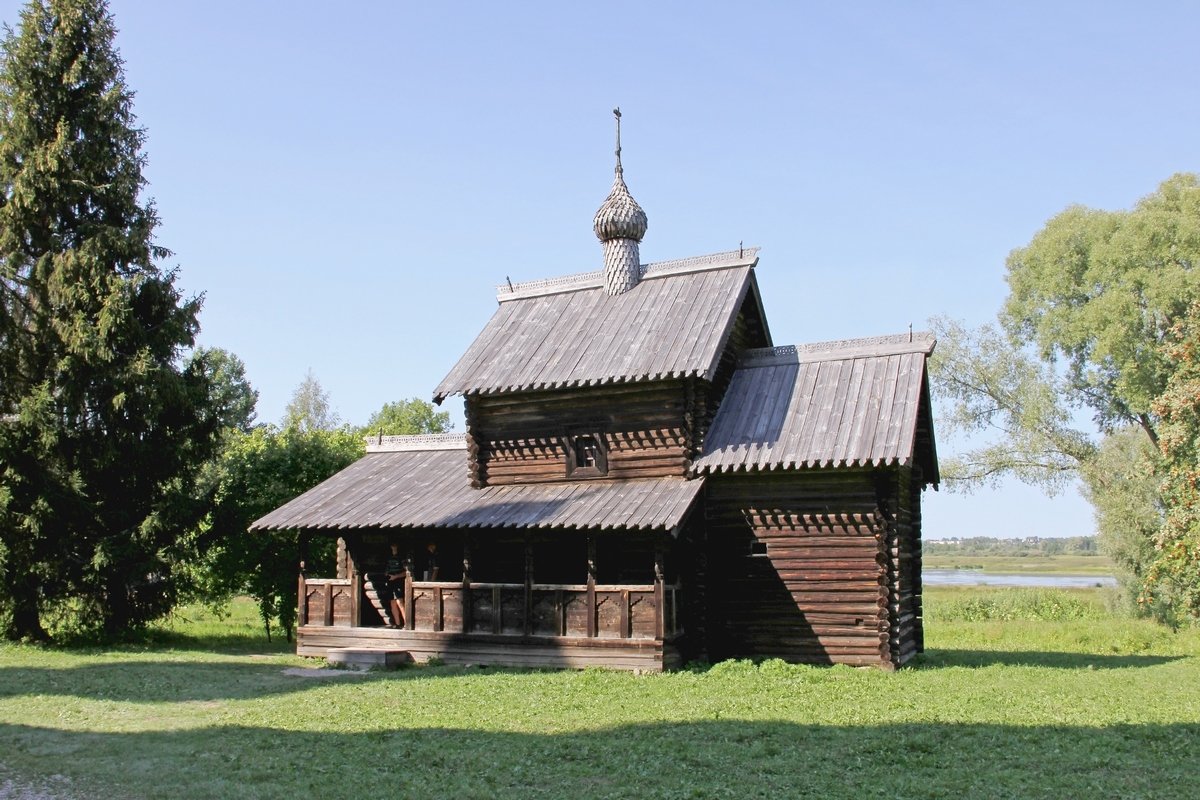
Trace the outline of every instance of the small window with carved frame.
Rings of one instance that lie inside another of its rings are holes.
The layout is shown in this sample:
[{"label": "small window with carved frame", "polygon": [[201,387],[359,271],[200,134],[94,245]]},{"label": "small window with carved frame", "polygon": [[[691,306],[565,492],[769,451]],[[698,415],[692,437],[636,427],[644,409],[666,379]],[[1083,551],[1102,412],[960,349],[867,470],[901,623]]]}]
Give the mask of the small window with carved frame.
[{"label": "small window with carved frame", "polygon": [[605,477],[608,471],[606,443],[604,435],[596,429],[568,431],[565,438],[566,446],[567,477],[578,478]]}]

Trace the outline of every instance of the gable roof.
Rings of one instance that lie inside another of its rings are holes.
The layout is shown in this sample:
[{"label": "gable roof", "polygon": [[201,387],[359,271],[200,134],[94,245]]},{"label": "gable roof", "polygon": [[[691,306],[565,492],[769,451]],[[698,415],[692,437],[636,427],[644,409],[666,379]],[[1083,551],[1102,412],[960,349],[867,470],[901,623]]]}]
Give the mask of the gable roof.
[{"label": "gable roof", "polygon": [[[684,377],[712,378],[732,326],[748,293],[759,303],[753,269],[757,261],[757,247],[689,259],[644,265],[641,281],[628,291],[612,297],[605,292],[601,271],[498,288],[499,309],[433,393],[436,403],[453,394],[469,395]],[[762,319],[766,340],[771,342]]]},{"label": "gable roof", "polygon": [[615,481],[597,480],[471,488],[467,478],[466,441],[461,433],[440,436],[388,437],[358,461],[312,489],[251,524],[250,530],[400,528],[546,528],[671,530],[683,521],[705,481],[675,477]]},{"label": "gable roof", "polygon": [[[928,469],[924,481],[938,483],[924,362],[936,344],[932,334],[920,333],[812,344],[803,346],[755,349],[744,353],[704,443],[704,453],[692,467],[696,474],[755,469],[910,464],[916,459]],[[927,453],[918,453],[918,427],[928,431]]]}]

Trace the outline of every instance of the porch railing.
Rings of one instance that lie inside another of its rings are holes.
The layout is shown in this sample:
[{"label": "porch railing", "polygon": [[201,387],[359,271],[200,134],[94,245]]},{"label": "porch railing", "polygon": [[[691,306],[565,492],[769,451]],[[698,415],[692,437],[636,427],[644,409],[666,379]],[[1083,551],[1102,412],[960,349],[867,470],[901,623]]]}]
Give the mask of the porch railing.
[{"label": "porch railing", "polygon": [[[579,637],[623,639],[665,639],[680,633],[678,601],[680,586],[664,584],[559,584],[471,582],[406,581],[404,601],[405,627],[410,630],[456,633],[480,633],[521,636]],[[300,579],[300,625],[349,625],[357,616],[360,603],[352,601],[357,581],[330,579]]]},{"label": "porch railing", "polygon": [[350,626],[354,624],[358,605],[352,581],[347,579],[328,579],[306,578],[302,573],[299,578],[299,588],[298,625]]}]

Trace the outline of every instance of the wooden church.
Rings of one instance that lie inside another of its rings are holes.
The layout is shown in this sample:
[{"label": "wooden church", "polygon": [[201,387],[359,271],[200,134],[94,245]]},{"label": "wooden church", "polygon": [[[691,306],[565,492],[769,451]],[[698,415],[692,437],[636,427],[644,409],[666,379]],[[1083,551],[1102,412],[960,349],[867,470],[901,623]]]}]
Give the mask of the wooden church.
[{"label": "wooden church", "polygon": [[605,265],[601,271],[498,287],[498,310],[434,392],[435,402],[455,394],[465,397],[466,434],[374,438],[361,460],[251,525],[253,530],[292,529],[338,539],[336,578],[299,577],[298,654],[322,657],[342,648],[378,648],[455,663],[662,670],[690,661],[745,657],[897,668],[923,649],[921,589],[921,497],[939,479],[926,370],[933,337],[914,333],[794,346],[774,345],[755,276],[755,248],[643,265],[638,252],[648,221],[622,179],[619,132],[614,186],[593,220]]}]

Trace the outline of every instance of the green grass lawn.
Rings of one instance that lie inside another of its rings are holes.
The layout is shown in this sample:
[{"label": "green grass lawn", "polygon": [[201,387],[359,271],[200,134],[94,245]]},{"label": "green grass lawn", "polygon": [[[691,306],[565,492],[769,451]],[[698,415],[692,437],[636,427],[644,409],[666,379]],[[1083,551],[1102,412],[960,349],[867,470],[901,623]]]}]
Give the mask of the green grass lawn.
[{"label": "green grass lawn", "polygon": [[1109,558],[1102,556],[1059,555],[1003,556],[987,556],[952,554],[925,554],[921,560],[925,569],[974,569],[994,573],[1015,573],[1030,572],[1040,574],[1114,575],[1114,566]]},{"label": "green grass lawn", "polygon": [[150,646],[99,650],[57,650],[12,646],[0,648],[0,789],[10,779],[66,797],[195,798],[617,797],[656,798],[718,797],[1193,798],[1200,766],[1200,630],[1181,631],[1109,615],[1101,593],[955,588],[927,592],[927,651],[915,666],[891,674],[876,670],[727,662],[704,669],[643,676],[604,671],[550,672],[438,667],[315,678],[286,674],[285,669],[318,665],[264,642],[244,605],[229,623],[217,626],[200,615],[157,635]]}]

